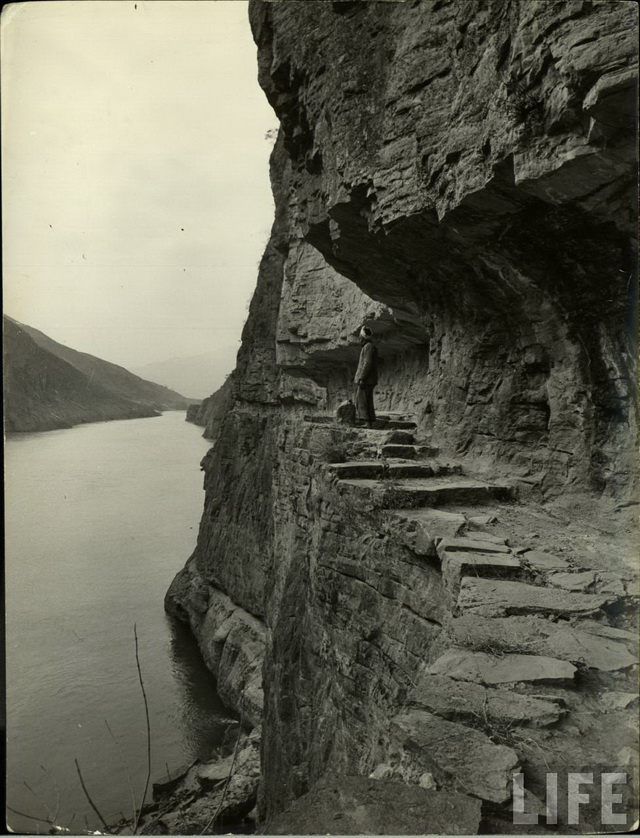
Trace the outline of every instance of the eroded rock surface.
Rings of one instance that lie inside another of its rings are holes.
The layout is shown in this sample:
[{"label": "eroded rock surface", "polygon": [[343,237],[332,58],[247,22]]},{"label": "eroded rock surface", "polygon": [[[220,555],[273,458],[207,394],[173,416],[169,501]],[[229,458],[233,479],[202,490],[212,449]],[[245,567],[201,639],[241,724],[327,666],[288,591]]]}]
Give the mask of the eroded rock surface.
[{"label": "eroded rock surface", "polygon": [[[371,788],[406,804],[398,822],[408,834],[418,829],[407,804],[432,808],[436,828],[454,793],[465,792],[460,817],[441,831],[477,831],[480,800],[484,822],[508,832],[512,773],[521,767],[540,795],[548,764],[560,770],[637,770],[625,751],[635,653],[630,638],[633,609],[626,577],[580,577],[595,566],[536,547],[537,533],[491,529],[502,509],[595,491],[623,505],[635,497],[634,349],[627,319],[632,294],[635,139],[629,120],[636,55],[633,5],[582,1],[542,4],[409,0],[402,2],[252,2],[249,13],[258,51],[260,81],[282,124],[270,164],[276,211],[232,380],[232,399],[220,414],[215,445],[204,459],[205,505],[196,551],[167,594],[167,608],[190,625],[229,705],[262,730],[259,812],[262,823],[283,832],[393,831],[384,809],[371,798]],[[379,420],[371,431],[334,424],[334,407],[351,395],[359,327],[366,318],[380,348]],[[621,531],[618,550],[630,550]]]},{"label": "eroded rock surface", "polygon": [[296,834],[387,835],[403,835],[424,834],[426,828],[435,834],[446,832],[452,835],[477,833],[480,820],[480,802],[460,793],[437,792],[393,782],[356,777],[338,777],[318,782],[312,790],[297,801],[284,813],[269,823],[269,834],[278,835]]}]

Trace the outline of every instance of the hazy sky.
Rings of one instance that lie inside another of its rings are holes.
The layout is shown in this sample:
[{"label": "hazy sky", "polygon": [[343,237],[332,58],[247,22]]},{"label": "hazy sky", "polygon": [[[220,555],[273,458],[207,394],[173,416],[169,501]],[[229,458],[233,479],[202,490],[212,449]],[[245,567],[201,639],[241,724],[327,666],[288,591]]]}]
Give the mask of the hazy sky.
[{"label": "hazy sky", "polygon": [[278,123],[257,83],[256,49],[251,36],[245,0],[83,0],[15,4],[2,11],[3,218],[5,312],[65,344],[129,367],[177,356],[196,355],[214,350],[226,355],[231,370],[273,213],[268,177],[268,156],[272,145],[264,135]]}]

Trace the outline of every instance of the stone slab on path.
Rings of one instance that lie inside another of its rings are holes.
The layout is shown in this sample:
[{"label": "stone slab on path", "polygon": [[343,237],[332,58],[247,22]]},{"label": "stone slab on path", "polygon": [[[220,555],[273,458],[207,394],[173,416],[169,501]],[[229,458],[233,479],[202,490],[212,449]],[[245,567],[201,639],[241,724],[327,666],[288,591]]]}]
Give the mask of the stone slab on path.
[{"label": "stone slab on path", "polygon": [[331,775],[323,778],[307,792],[269,822],[269,835],[424,835],[426,831],[433,834],[464,835],[477,834],[481,816],[481,801],[457,792],[431,790],[390,780],[374,779],[361,776],[340,776]]},{"label": "stone slab on path", "polygon": [[640,638],[636,632],[634,632],[602,624],[595,620],[581,620],[580,627],[583,631],[624,643],[636,651],[640,644]]},{"label": "stone slab on path", "polygon": [[560,572],[555,572],[548,575],[547,581],[551,586],[573,591],[588,592],[618,597],[623,597],[628,594],[626,587],[620,576],[611,572],[601,572],[589,570],[574,573]]},{"label": "stone slab on path", "polygon": [[417,455],[416,447],[412,444],[393,444],[385,443],[381,449],[381,456],[388,458],[415,459]]},{"label": "stone slab on path", "polygon": [[[507,500],[512,494],[511,487],[499,484],[489,484],[469,479],[461,479],[453,477],[437,479],[403,479],[394,484],[391,496],[384,501],[387,508],[413,506],[436,506],[447,503],[478,504],[502,498]],[[357,490],[380,493],[385,489],[384,482],[365,479],[344,479],[342,483]]]},{"label": "stone slab on path", "polygon": [[384,442],[385,445],[415,445],[415,434],[410,431],[406,431],[396,430],[389,433]]},{"label": "stone slab on path", "polygon": [[450,649],[428,667],[429,674],[444,675],[454,679],[483,684],[487,686],[499,684],[524,682],[529,683],[572,682],[577,668],[569,662],[545,656],[518,654],[507,654],[501,657],[496,657],[490,654],[462,649]]},{"label": "stone slab on path", "polygon": [[521,576],[524,572],[517,556],[506,553],[456,552],[441,551],[440,544],[437,549],[440,557],[444,582],[452,601],[451,606],[458,597],[462,578],[470,576],[495,579],[514,578]]},{"label": "stone slab on path", "polygon": [[468,577],[464,577],[461,583],[458,605],[461,612],[466,612],[488,617],[498,617],[522,614],[535,614],[556,615],[568,618],[578,616],[589,616],[595,614],[611,601],[609,597],[598,595],[568,592],[560,589],[530,585],[519,582],[490,580]]},{"label": "stone slab on path", "polygon": [[431,464],[419,462],[398,462],[386,463],[380,460],[363,460],[329,464],[328,468],[342,480],[354,480],[363,479],[373,481],[380,481],[380,485],[384,488],[386,479],[410,479],[417,478],[428,479],[438,476],[459,474],[461,466],[442,463]]},{"label": "stone slab on path", "polygon": [[[508,546],[507,538],[491,534],[481,529],[477,531],[470,529],[465,533],[464,537],[473,541],[485,541],[496,544]],[[491,516],[471,516],[467,518],[468,526],[475,526],[474,522],[480,520],[485,521],[491,519]]]},{"label": "stone slab on path", "polygon": [[422,675],[408,697],[408,703],[426,710],[448,720],[456,721],[481,720],[498,722],[509,726],[513,724],[537,727],[547,726],[558,721],[564,711],[556,703],[500,689],[492,689],[476,683],[467,682],[463,684],[451,677],[426,672]]},{"label": "stone slab on path", "polygon": [[546,572],[554,570],[565,570],[571,567],[570,563],[564,559],[544,552],[533,550],[527,550],[522,553],[524,561],[534,569],[540,572]]},{"label": "stone slab on path", "polygon": [[435,540],[447,536],[454,536],[465,524],[465,517],[458,513],[452,513],[445,510],[428,508],[410,509],[403,508],[390,510],[393,520],[397,520],[401,531],[402,542],[418,556],[436,556]]},{"label": "stone slab on path", "polygon": [[[451,622],[450,629],[453,640],[461,646],[484,649],[493,648],[499,653],[517,649],[532,654],[554,657],[574,663],[581,663],[590,668],[611,672],[627,668],[635,663],[637,658],[622,641],[631,642],[634,638],[630,633],[596,624],[588,629],[589,621],[582,621],[579,628],[564,622],[556,623],[534,616],[518,616],[498,618],[488,618],[472,614],[464,614]],[[596,632],[605,631],[604,635]]]},{"label": "stone slab on path", "polygon": [[[518,757],[510,747],[494,744],[482,731],[449,721],[421,709],[410,709],[393,718],[391,728],[393,737],[411,758],[427,771],[431,772],[439,784],[454,783],[461,791],[489,801],[501,803],[509,799],[512,785],[512,775],[517,769]],[[425,832],[431,833],[433,829],[424,825]]]},{"label": "stone slab on path", "polygon": [[[489,540],[485,541],[480,538],[461,537],[457,538],[447,538],[442,540],[438,546],[438,552],[444,552],[451,553],[461,551],[468,553],[474,551],[485,553],[498,553],[509,554],[513,551],[503,543],[499,543],[493,540]],[[520,562],[516,560],[519,567]]]},{"label": "stone slab on path", "polygon": [[431,463],[417,462],[388,462],[387,473],[390,479],[406,479],[438,477],[458,475],[461,474],[462,468],[459,464],[439,463],[435,462]]}]

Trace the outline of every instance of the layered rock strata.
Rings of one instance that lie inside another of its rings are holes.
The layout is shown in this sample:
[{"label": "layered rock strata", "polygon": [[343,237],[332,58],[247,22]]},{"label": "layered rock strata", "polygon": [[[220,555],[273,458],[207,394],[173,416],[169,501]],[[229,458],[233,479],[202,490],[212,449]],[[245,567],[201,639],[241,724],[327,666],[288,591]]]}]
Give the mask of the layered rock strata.
[{"label": "layered rock strata", "polygon": [[[260,81],[283,126],[270,165],[277,213],[238,355],[230,406],[221,413],[214,446],[204,459],[205,505],[196,551],[167,594],[167,609],[190,623],[226,701],[262,731],[260,817],[277,831],[327,830],[319,812],[332,792],[326,777],[348,775],[337,810],[350,830],[355,809],[369,826],[377,819],[366,778],[431,791],[414,805],[430,807],[436,824],[451,792],[466,798],[447,831],[511,831],[510,777],[522,768],[534,795],[542,795],[546,771],[637,771],[628,752],[630,676],[636,660],[628,630],[637,606],[623,556],[636,548],[621,529],[612,551],[596,516],[589,517],[598,558],[587,563],[579,531],[575,557],[554,550],[561,526],[543,538],[498,524],[514,517],[516,499],[554,499],[592,491],[623,505],[634,499],[633,294],[634,141],[635,11],[630,5],[574,1],[552,4],[458,2],[253,2],[249,9],[259,57]],[[331,425],[331,410],[350,393],[358,348],[356,333],[364,319],[373,327],[382,359],[378,403],[391,419],[366,432]],[[304,811],[318,813],[318,823],[304,822]],[[601,827],[592,807],[588,826]]]}]

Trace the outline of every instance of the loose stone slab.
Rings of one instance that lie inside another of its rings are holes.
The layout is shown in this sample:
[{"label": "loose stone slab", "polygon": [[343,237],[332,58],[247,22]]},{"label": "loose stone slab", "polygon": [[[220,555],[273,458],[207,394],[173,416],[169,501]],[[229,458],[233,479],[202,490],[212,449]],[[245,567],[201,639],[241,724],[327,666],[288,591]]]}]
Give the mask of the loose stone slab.
[{"label": "loose stone slab", "polygon": [[462,683],[448,676],[424,673],[408,697],[408,702],[448,720],[458,721],[473,720],[484,718],[508,724],[514,724],[538,727],[546,726],[557,722],[564,710],[555,703],[500,689],[489,689],[477,683]]},{"label": "loose stone slab", "polygon": [[468,612],[488,617],[496,617],[523,614],[552,614],[567,617],[593,615],[611,600],[606,596],[569,592],[557,589],[529,585],[519,582],[499,581],[466,577],[462,580],[458,603],[459,609],[463,612]]},{"label": "loose stone slab", "polygon": [[[465,614],[452,621],[451,630],[454,641],[467,647],[492,647],[499,651],[508,651],[514,648],[532,654],[550,656],[604,671],[614,671],[626,668],[636,662],[636,658],[621,641],[631,633],[593,623],[594,629],[586,630],[589,621],[581,621],[580,628],[531,616],[517,616],[501,618],[487,618],[473,614]],[[607,634],[598,634],[600,630]]]},{"label": "loose stone slab", "polygon": [[[424,710],[414,709],[399,714],[392,720],[392,734],[416,762],[432,773],[438,783],[455,782],[457,787],[467,793],[486,800],[501,803],[510,798],[512,777],[518,763],[518,757],[511,748],[495,744],[479,730],[445,720]],[[430,826],[425,831],[432,831]]]},{"label": "loose stone slab", "polygon": [[510,548],[502,544],[489,540],[485,541],[478,538],[462,537],[451,539],[443,539],[438,548],[439,552],[444,551],[451,553],[458,551],[470,552],[475,551],[483,553],[498,553],[511,554]]},{"label": "loose stone slab", "polygon": [[534,569],[543,572],[554,570],[568,569],[571,565],[566,560],[541,551],[529,550],[524,552],[523,559]]},{"label": "loose stone slab", "polygon": [[576,669],[571,663],[550,657],[518,654],[509,654],[502,657],[495,657],[486,653],[464,650],[450,649],[428,668],[428,673],[445,675],[453,679],[481,683],[486,685],[521,682],[564,682],[573,680]]}]

